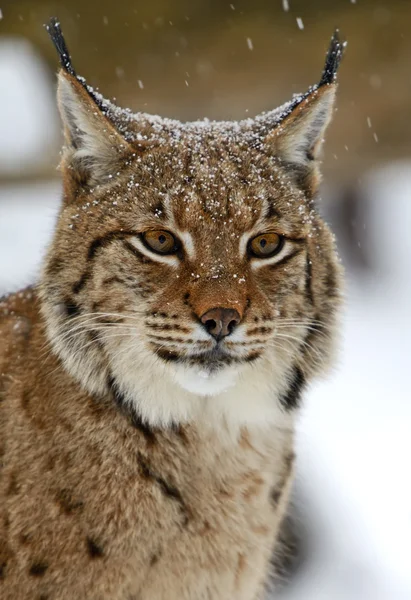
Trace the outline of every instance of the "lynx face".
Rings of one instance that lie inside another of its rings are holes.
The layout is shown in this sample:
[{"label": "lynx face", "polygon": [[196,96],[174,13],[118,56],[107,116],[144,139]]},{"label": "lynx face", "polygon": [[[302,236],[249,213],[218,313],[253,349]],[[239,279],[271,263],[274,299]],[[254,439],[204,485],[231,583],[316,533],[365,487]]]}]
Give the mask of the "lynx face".
[{"label": "lynx face", "polygon": [[318,151],[334,102],[335,84],[329,81],[274,112],[239,123],[182,123],[141,114],[132,115],[99,98],[66,67],[59,76],[59,101],[66,132],[66,145],[62,167],[64,175],[64,201],[42,283],[43,311],[52,345],[70,372],[92,393],[104,395],[110,389],[138,409],[146,421],[169,423],[188,419],[202,404],[201,397],[213,397],[241,412],[230,391],[250,387],[246,420],[262,407],[280,406],[284,410],[294,407],[307,378],[322,369],[330,354],[336,310],[339,303],[339,269],[330,232],[317,213],[313,202],[318,184]]}]

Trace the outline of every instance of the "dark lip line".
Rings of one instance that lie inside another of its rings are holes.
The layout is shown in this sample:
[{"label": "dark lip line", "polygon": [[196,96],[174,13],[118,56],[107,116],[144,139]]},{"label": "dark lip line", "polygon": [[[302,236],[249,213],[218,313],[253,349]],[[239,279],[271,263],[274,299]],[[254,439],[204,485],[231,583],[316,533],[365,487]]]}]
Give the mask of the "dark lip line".
[{"label": "dark lip line", "polygon": [[220,370],[225,367],[234,364],[239,364],[251,362],[261,356],[261,351],[254,351],[249,355],[243,357],[233,356],[225,352],[218,351],[218,355],[214,349],[210,352],[203,352],[196,355],[182,356],[177,352],[160,347],[153,343],[152,345],[155,346],[155,352],[157,356],[166,362],[172,362],[190,365],[198,363],[200,365],[213,371]]},{"label": "dark lip line", "polygon": [[[181,355],[181,360],[190,360],[198,358],[207,358],[213,361],[220,359],[235,359],[236,357],[224,351],[219,350],[214,347],[211,351],[202,351],[197,354],[192,354],[188,356]],[[156,347],[156,350],[169,350],[163,346],[157,345],[158,344],[152,341],[149,343]],[[171,351],[176,354],[180,354],[177,352]]]},{"label": "dark lip line", "polygon": [[[232,353],[232,350],[237,344],[237,343],[228,341],[229,346],[224,349],[219,346],[218,344],[209,350],[200,347],[201,345],[208,344],[208,342],[204,340],[196,341],[190,340],[187,344],[188,348],[192,351],[196,344],[199,343],[199,352],[188,355],[181,355],[181,359],[194,359],[198,357],[206,358],[207,357],[212,360],[215,360],[219,358],[237,359],[241,360],[242,357]],[[180,345],[185,345],[186,341],[182,344],[178,339],[171,337],[166,337],[151,335],[150,333],[148,343],[156,348],[154,349],[170,350],[176,354],[179,354],[178,349],[173,350],[172,346]],[[250,346],[250,351],[256,350],[256,345],[261,346],[265,344],[267,340],[251,340],[238,343],[243,350],[246,346]],[[163,340],[170,343],[168,347],[158,343]],[[175,344],[171,343],[175,340]]]}]

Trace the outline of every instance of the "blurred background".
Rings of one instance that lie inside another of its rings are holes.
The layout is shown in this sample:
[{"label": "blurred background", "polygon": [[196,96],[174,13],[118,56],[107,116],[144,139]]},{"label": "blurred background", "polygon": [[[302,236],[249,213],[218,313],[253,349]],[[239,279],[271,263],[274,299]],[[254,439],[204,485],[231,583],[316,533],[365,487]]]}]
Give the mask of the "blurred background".
[{"label": "blurred background", "polygon": [[201,118],[241,119],[275,107],[319,80],[329,38],[337,26],[349,43],[339,76],[338,106],[326,138],[321,209],[334,229],[347,274],[346,305],[339,361],[331,378],[312,387],[299,423],[298,444],[299,466],[295,500],[304,549],[303,559],[292,583],[285,587],[280,597],[285,600],[403,600],[411,598],[411,396],[409,380],[411,365],[411,40],[411,1],[401,0],[236,0],[232,3],[220,0],[0,0],[0,295],[35,281],[61,198],[58,168],[61,130],[55,103],[55,76],[58,59],[42,25],[54,14],[60,19],[77,72],[104,94],[122,106],[185,120]]}]

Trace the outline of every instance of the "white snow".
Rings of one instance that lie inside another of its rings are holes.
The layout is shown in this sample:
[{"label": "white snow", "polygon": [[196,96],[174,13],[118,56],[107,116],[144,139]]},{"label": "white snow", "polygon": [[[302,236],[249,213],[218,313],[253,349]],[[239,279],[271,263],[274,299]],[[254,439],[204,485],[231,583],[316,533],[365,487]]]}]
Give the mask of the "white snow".
[{"label": "white snow", "polygon": [[60,127],[57,114],[53,85],[53,81],[41,58],[30,43],[25,39],[12,36],[0,36],[0,78],[1,84],[0,105],[0,176],[35,170],[49,164],[52,154],[56,153]]},{"label": "white snow", "polygon": [[[351,274],[347,290],[347,306],[340,363],[330,379],[312,388],[299,423],[297,496],[301,515],[301,525],[308,538],[308,561],[292,585],[280,595],[281,600],[406,600],[411,598],[411,468],[411,400],[409,371],[411,367],[411,329],[410,306],[411,278],[411,237],[409,233],[411,220],[411,169],[409,163],[391,167],[370,176],[367,186],[374,210],[366,227],[372,232],[372,250],[377,269],[372,277],[357,279]],[[59,201],[59,185],[54,183],[0,188],[0,293],[25,285],[36,276],[41,255],[48,240]]]},{"label": "white snow", "polygon": [[298,17],[297,18],[296,20],[298,28],[301,30],[305,29],[304,28],[304,24],[302,18]]},{"label": "white snow", "polygon": [[42,255],[50,238],[56,215],[59,206],[60,188],[59,182],[43,183],[11,186],[0,186],[0,296],[7,292],[14,291],[33,282],[39,270]]}]

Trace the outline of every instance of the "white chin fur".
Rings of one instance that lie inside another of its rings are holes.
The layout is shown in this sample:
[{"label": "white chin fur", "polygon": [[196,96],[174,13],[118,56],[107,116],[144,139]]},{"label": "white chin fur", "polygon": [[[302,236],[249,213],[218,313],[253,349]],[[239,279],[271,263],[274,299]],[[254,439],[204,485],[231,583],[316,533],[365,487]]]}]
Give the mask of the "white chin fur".
[{"label": "white chin fur", "polygon": [[175,380],[183,389],[200,396],[215,396],[234,386],[238,378],[238,368],[226,367],[218,371],[212,372],[200,367],[189,367],[180,365],[176,365],[174,376]]}]

